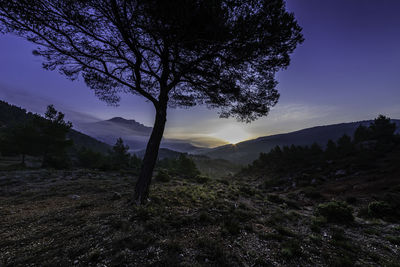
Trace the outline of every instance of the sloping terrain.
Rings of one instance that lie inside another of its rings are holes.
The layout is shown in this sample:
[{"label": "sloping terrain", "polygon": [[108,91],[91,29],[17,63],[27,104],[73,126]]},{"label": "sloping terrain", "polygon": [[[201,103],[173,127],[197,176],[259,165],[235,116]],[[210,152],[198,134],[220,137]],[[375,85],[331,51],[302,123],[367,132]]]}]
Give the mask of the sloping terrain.
[{"label": "sloping terrain", "polygon": [[[108,173],[83,171],[37,171],[0,172],[0,241],[0,266],[52,266],[56,265],[97,266],[400,266],[400,222],[367,217],[364,212],[367,203],[374,199],[369,189],[354,186],[359,183],[371,189],[379,196],[386,192],[396,195],[400,194],[398,183],[399,173],[360,174],[356,177],[342,176],[340,180],[333,180],[329,183],[313,185],[314,194],[310,193],[309,186],[283,189],[270,193],[273,189],[264,187],[257,179],[241,177],[206,181],[178,178],[166,183],[155,181],[151,189],[150,202],[145,206],[138,206],[128,203],[134,187],[134,180],[130,173]],[[319,203],[325,203],[334,199],[341,200],[350,194],[353,198],[348,210],[355,217],[354,221],[333,222],[317,213]],[[372,182],[386,179],[387,188],[378,187]]]}]

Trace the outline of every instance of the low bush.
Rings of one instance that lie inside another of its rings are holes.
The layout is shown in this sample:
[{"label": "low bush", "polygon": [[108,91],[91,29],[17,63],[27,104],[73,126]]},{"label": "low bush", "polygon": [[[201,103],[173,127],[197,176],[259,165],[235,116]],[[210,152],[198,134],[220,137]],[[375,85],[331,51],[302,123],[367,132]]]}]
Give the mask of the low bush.
[{"label": "low bush", "polygon": [[301,248],[300,243],[296,240],[291,240],[284,243],[283,244],[281,250],[282,256],[289,259],[300,256],[301,254]]},{"label": "low bush", "polygon": [[354,221],[354,217],[352,213],[353,209],[344,202],[337,201],[333,201],[327,203],[319,204],[315,212],[317,216],[322,216],[326,218],[328,222],[337,223],[344,223],[344,224],[353,222]]},{"label": "low bush", "polygon": [[395,212],[393,209],[387,202],[383,201],[372,201],[374,202],[370,202],[368,206],[368,214],[370,217],[377,218],[383,218],[381,219],[387,218],[392,216]]},{"label": "low bush", "polygon": [[208,176],[202,175],[196,175],[198,176],[194,176],[196,177],[194,178],[196,182],[202,184],[206,183],[210,181],[210,178]]},{"label": "low bush", "polygon": [[318,190],[317,192],[317,189],[313,187],[309,186],[310,187],[306,187],[300,192],[304,193],[305,196],[311,199],[318,199],[322,197],[322,196]]},{"label": "low bush", "polygon": [[279,204],[283,204],[284,202],[284,200],[278,195],[274,194],[271,194],[267,195],[267,200],[274,203]]},{"label": "low bush", "polygon": [[317,217],[312,218],[310,228],[313,232],[318,233],[322,232],[321,231],[321,227],[325,225],[327,223],[327,219],[325,217],[321,216]]},{"label": "low bush", "polygon": [[155,175],[155,180],[158,182],[169,182],[171,180],[171,176],[169,174],[166,170],[159,170],[156,176]]}]

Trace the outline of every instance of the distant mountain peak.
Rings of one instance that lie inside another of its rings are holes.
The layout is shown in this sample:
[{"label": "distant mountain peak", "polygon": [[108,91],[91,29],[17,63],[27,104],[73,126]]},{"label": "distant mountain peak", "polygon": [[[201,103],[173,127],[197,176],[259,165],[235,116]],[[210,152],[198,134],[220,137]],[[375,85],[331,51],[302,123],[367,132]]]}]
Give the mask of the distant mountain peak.
[{"label": "distant mountain peak", "polygon": [[126,124],[133,125],[131,124],[144,127],[149,128],[152,128],[148,126],[147,126],[132,119],[129,120],[121,117],[114,117],[105,121],[121,124]]},{"label": "distant mountain peak", "polygon": [[114,117],[110,119],[107,121],[118,122],[124,122],[128,121],[128,120],[121,117]]}]

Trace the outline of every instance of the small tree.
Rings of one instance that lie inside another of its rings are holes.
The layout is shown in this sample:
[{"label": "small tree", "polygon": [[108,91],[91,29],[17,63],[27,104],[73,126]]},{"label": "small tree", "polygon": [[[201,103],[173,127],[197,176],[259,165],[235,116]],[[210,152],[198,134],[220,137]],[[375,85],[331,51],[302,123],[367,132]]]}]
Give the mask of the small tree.
[{"label": "small tree", "polygon": [[29,120],[24,123],[18,124],[12,127],[9,132],[8,143],[9,141],[15,153],[22,155],[21,165],[25,165],[25,159],[26,155],[39,155],[39,148],[40,136],[38,127],[34,124],[32,120]]},{"label": "small tree", "polygon": [[129,147],[130,146],[125,146],[123,141],[122,138],[118,138],[115,145],[113,147],[111,152],[111,156],[113,167],[117,169],[127,168],[129,166],[130,162],[130,154],[128,153]]},{"label": "small tree", "polygon": [[47,167],[64,168],[68,166],[68,158],[66,154],[66,149],[73,144],[72,140],[67,140],[67,135],[68,131],[72,128],[72,122],[64,122],[64,114],[56,110],[53,105],[49,105],[45,114],[45,120],[38,118],[36,123],[40,125],[41,131],[41,138],[40,143],[42,148],[43,154],[43,159],[42,166]]},{"label": "small tree", "polygon": [[365,126],[361,125],[359,125],[354,133],[354,143],[360,143],[364,141],[370,140],[371,136],[371,130]]},{"label": "small tree", "polygon": [[385,142],[385,143],[389,142],[393,140],[395,131],[396,129],[396,125],[395,123],[391,123],[391,119],[383,115],[379,115],[369,127],[371,134],[372,139],[374,139],[380,142]]},{"label": "small tree", "polygon": [[329,139],[327,143],[327,145],[325,151],[325,155],[327,159],[331,160],[336,158],[338,153],[336,143],[330,139]]},{"label": "small tree", "polygon": [[146,150],[134,197],[136,201],[143,202],[147,199],[153,170],[158,157],[158,151],[165,127],[168,106],[192,106],[205,103],[210,108],[220,108],[222,117],[235,116],[240,120],[249,122],[261,116],[267,115],[271,106],[275,105],[279,97],[276,87],[275,72],[290,65],[290,54],[303,39],[300,28],[292,14],[287,12],[283,0],[260,0],[256,1],[238,0],[177,0],[173,1],[157,0],[33,0],[0,0],[0,31],[13,32],[40,46],[34,53],[45,58],[44,68],[52,70],[57,69],[71,79],[76,79],[80,72],[89,87],[95,90],[95,94],[112,105],[119,101],[119,92],[127,92],[142,96],[154,105],[156,113],[154,125]]},{"label": "small tree", "polygon": [[351,137],[345,134],[340,138],[338,139],[337,143],[337,147],[338,151],[341,156],[349,156],[353,151],[353,145],[351,141]]},{"label": "small tree", "polygon": [[190,177],[192,178],[200,174],[200,173],[195,163],[192,159],[188,157],[184,154],[180,154],[177,160],[178,170],[179,174],[184,176],[186,177]]}]

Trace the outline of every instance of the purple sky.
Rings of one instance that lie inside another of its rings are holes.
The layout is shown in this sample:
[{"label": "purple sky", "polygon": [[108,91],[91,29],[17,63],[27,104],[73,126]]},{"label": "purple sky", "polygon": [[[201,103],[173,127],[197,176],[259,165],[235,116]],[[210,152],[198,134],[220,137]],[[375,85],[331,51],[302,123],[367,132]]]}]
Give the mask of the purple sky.
[{"label": "purple sky", "polygon": [[[217,110],[208,110],[203,107],[169,111],[166,135],[170,137],[213,137],[233,142],[260,136],[290,131],[318,125],[371,119],[380,114],[400,119],[400,17],[398,13],[400,9],[400,0],[287,0],[287,8],[294,13],[303,30],[306,41],[293,53],[291,67],[277,75],[281,100],[268,116],[250,124],[239,123],[232,119],[218,119]],[[67,114],[68,118],[77,124],[81,120],[106,119],[117,116],[133,119],[148,125],[152,125],[154,112],[151,105],[143,102],[142,98],[126,95],[118,108],[110,107],[96,98],[91,90],[86,87],[82,80],[71,82],[56,72],[45,71],[41,67],[41,59],[33,56],[31,51],[36,47],[22,39],[9,35],[0,35],[0,98],[35,112],[43,112],[47,104],[53,103],[56,107]]]}]

